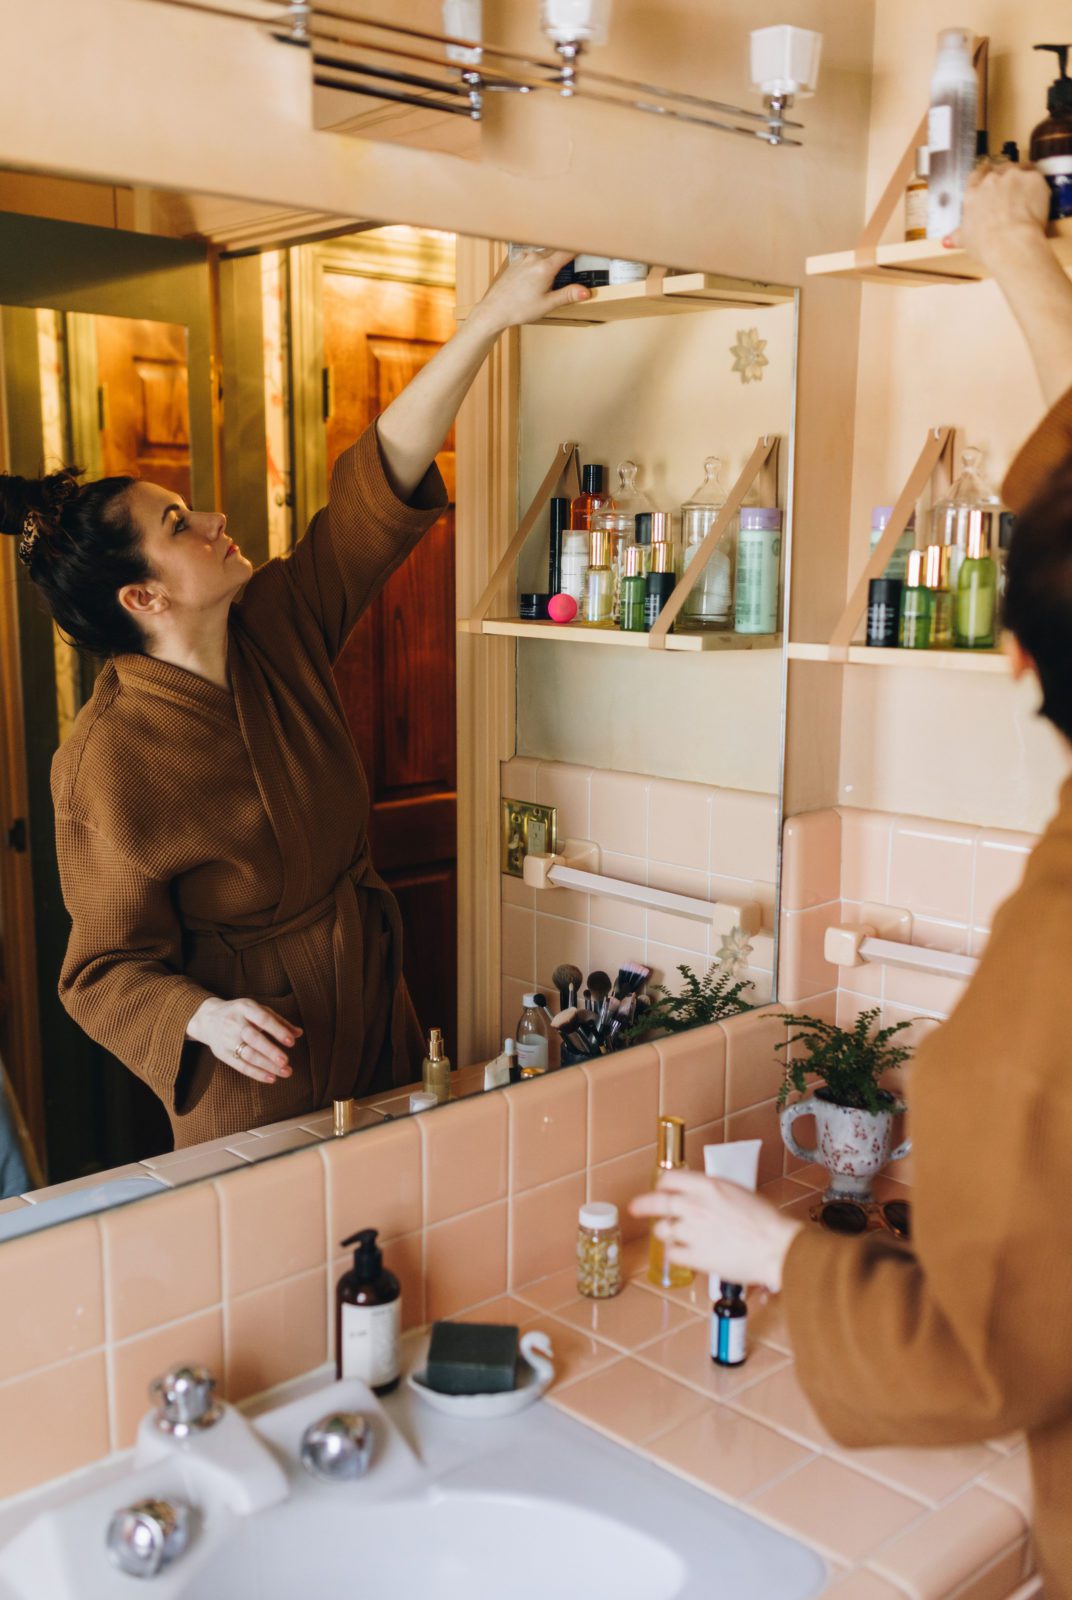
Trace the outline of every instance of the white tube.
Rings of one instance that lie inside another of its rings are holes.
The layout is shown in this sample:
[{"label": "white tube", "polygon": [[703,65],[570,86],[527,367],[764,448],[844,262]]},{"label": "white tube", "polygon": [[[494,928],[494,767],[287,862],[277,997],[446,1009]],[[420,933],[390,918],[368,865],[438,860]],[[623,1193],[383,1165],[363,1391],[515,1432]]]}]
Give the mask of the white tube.
[{"label": "white tube", "polygon": [[757,1186],[759,1155],[763,1141],[756,1139],[709,1145],[704,1146],[704,1168],[707,1176],[734,1183],[754,1192]]},{"label": "white tube", "polygon": [[[754,1192],[757,1186],[759,1157],[762,1145],[762,1140],[744,1140],[719,1144],[705,1145],[704,1150],[704,1168],[707,1176],[732,1183]],[[709,1278],[709,1295],[713,1302],[719,1299],[722,1292],[719,1279],[711,1274]]]}]

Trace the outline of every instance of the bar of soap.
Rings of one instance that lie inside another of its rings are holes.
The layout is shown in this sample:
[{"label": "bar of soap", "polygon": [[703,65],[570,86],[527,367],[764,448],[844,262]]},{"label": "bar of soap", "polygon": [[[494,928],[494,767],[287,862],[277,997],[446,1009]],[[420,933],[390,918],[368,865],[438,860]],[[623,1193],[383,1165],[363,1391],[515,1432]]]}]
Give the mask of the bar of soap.
[{"label": "bar of soap", "polygon": [[519,1336],[517,1326],[468,1323],[437,1322],[433,1326],[425,1377],[426,1386],[444,1394],[465,1395],[495,1393],[513,1390],[515,1386]]}]

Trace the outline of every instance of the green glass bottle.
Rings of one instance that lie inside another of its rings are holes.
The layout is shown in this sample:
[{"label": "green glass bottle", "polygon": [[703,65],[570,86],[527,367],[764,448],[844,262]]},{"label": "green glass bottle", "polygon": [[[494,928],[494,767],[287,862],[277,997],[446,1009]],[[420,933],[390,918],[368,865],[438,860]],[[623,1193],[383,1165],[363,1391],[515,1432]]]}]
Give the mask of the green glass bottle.
[{"label": "green glass bottle", "polygon": [[925,549],[924,584],[933,596],[934,612],[931,643],[934,648],[952,647],[954,634],[953,625],[953,597],[950,586],[950,571],[952,546],[933,544]]},{"label": "green glass bottle", "polygon": [[899,646],[909,649],[928,649],[932,645],[934,613],[934,594],[923,585],[924,565],[924,550],[914,549],[908,555],[904,588],[902,592],[899,637]]},{"label": "green glass bottle", "polygon": [[997,608],[997,565],[988,552],[985,528],[980,518],[969,527],[968,553],[960,568],[957,584],[954,622],[956,647],[964,649],[993,648],[995,641],[995,620]]},{"label": "green glass bottle", "polygon": [[632,545],[625,549],[623,573],[621,584],[619,626],[622,631],[646,631],[645,613],[646,581],[644,570],[644,552],[640,546]]}]

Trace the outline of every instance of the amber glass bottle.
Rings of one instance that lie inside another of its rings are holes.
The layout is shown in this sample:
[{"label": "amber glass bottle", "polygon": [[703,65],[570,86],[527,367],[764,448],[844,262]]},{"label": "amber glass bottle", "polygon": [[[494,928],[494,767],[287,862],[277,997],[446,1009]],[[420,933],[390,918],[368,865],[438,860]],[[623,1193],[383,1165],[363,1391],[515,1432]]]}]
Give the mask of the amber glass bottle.
[{"label": "amber glass bottle", "polygon": [[600,464],[588,464],[583,467],[582,478],[582,492],[572,500],[570,508],[570,527],[574,530],[590,531],[593,513],[612,503],[605,489],[605,468]]},{"label": "amber glass bottle", "polygon": [[398,1386],[400,1374],[401,1290],[397,1277],[384,1268],[382,1253],[377,1244],[377,1230],[365,1229],[343,1241],[344,1248],[355,1247],[353,1267],[339,1279],[336,1291],[336,1370],[338,1379],[359,1378],[377,1395],[389,1394]]}]

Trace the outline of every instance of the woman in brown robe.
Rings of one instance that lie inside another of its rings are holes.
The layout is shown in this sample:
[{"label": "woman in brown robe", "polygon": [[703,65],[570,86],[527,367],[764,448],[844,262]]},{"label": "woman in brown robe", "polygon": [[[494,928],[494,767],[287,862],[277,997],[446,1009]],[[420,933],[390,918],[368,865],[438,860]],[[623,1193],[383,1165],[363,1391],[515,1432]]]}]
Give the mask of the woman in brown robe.
[{"label": "woman in brown robe", "polygon": [[[782,1289],[799,1379],[828,1431],[844,1446],[949,1446],[1026,1432],[1034,1489],[1036,1546],[1047,1600],[1072,1600],[1072,1209],[1072,1085],[1065,989],[1072,963],[1072,778],[1062,788],[1058,810],[1030,858],[1022,885],[999,911],[977,973],[951,1018],[924,1040],[913,1061],[910,1101],[915,1170],[911,1251],[880,1232],[849,1240],[794,1221],[746,1191],[692,1174],[669,1175],[657,1192],[633,1203],[635,1214],[670,1218],[656,1225],[671,1242],[669,1259],[727,1280]],[[1072,286],[1043,234],[1049,195],[1040,175],[1012,167],[979,176],[965,206],[964,241],[1002,288],[1029,344],[1051,411],[1016,459],[1004,483],[1004,498],[1021,516],[1010,550],[1006,607],[1013,671],[1036,673],[1043,691],[1042,713],[1072,741]]]},{"label": "woman in brown robe", "polygon": [[462,328],[335,465],[328,502],[291,555],[254,570],[228,534],[223,514],[191,511],[167,489],[125,477],[79,485],[73,468],[36,481],[0,476],[0,529],[19,538],[19,556],[65,634],[82,647],[110,658],[52,767],[60,880],[73,927],[59,983],[62,1002],[81,1027],[146,1081],[170,1113],[177,1148],[244,1130],[412,1078],[420,1040],[404,986],[399,909],[368,858],[368,789],[335,688],[331,668],[357,619],[443,509],[446,497],[434,460],[469,386],[500,333],[588,292],[549,287],[566,254],[527,254],[503,272]]}]

